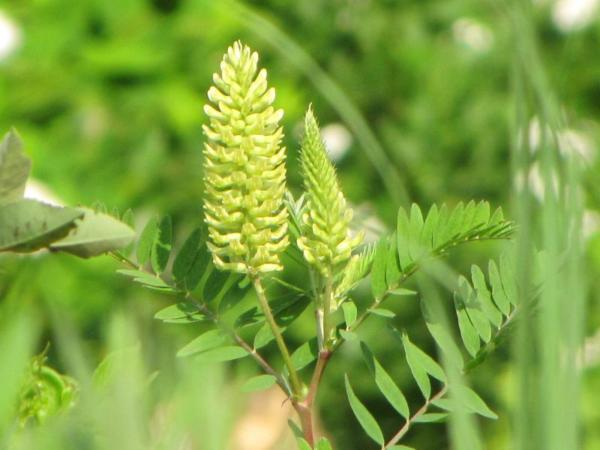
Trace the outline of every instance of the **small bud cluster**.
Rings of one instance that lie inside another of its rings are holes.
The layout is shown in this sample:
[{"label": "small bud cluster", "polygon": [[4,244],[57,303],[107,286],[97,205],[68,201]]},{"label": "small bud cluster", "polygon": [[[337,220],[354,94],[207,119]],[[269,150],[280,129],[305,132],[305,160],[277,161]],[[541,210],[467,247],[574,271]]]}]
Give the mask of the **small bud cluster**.
[{"label": "small bud cluster", "polygon": [[335,170],[328,157],[319,129],[317,121],[310,107],[305,116],[305,135],[301,152],[301,165],[303,172],[305,188],[307,195],[307,207],[302,219],[304,229],[303,234],[297,241],[299,248],[303,251],[305,259],[319,270],[323,276],[330,276],[339,267],[349,259],[353,250],[363,239],[362,233],[351,238],[349,230],[349,224],[353,216],[353,212],[347,205],[343,194],[339,186]]}]

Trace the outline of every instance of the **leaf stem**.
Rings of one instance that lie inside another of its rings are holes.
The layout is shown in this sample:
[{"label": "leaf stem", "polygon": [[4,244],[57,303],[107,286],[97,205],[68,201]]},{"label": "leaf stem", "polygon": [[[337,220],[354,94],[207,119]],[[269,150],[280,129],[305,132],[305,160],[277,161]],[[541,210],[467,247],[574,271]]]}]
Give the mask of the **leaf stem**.
[{"label": "leaf stem", "polygon": [[383,450],[387,449],[391,447],[400,441],[404,435],[408,432],[415,419],[421,416],[426,413],[431,403],[439,399],[444,396],[447,391],[447,387],[448,386],[444,385],[441,390],[437,392],[434,396],[427,400],[415,414],[408,419],[400,429],[389,441],[383,448]]},{"label": "leaf stem", "polygon": [[293,399],[297,399],[301,397],[302,391],[302,386],[296,370],[293,365],[289,351],[284,340],[280,329],[275,320],[268,302],[265,291],[262,285],[261,279],[257,276],[253,276],[252,281],[262,310],[274,336],[281,355],[288,370],[292,389]]}]

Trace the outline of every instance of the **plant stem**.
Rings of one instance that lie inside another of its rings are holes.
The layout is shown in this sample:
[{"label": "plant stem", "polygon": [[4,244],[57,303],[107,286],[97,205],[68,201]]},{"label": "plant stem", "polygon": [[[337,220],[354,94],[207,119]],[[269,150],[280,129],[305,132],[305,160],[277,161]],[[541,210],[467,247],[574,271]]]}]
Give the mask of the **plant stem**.
[{"label": "plant stem", "polygon": [[295,369],[292,363],[290,354],[284,340],[280,329],[276,322],[269,305],[261,280],[258,276],[253,276],[252,280],[259,302],[261,308],[275,338],[278,347],[290,376],[293,398],[297,399],[301,397],[302,391],[302,385]]},{"label": "plant stem", "polygon": [[422,415],[426,413],[431,403],[436,400],[444,396],[447,391],[447,386],[443,386],[442,389],[424,403],[420,409],[411,417],[406,421],[402,427],[389,441],[383,448],[383,450],[387,449],[391,447],[400,441],[404,435],[408,432],[415,419]]},{"label": "plant stem", "polygon": [[323,348],[328,350],[329,342],[331,339],[331,304],[333,300],[333,280],[331,275],[326,278],[325,284],[325,292],[323,302]]}]

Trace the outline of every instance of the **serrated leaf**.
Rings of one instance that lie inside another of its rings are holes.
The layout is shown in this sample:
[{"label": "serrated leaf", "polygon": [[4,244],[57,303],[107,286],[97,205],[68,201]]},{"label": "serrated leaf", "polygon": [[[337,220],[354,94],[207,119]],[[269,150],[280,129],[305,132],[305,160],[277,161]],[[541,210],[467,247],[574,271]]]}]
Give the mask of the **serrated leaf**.
[{"label": "serrated leaf", "polygon": [[243,358],[248,356],[248,352],[244,348],[237,346],[231,345],[233,346],[226,346],[212,349],[201,353],[194,357],[196,360],[204,362],[224,362]]},{"label": "serrated leaf", "polygon": [[371,273],[371,289],[374,298],[379,299],[383,296],[387,288],[386,281],[386,270],[387,248],[387,243],[385,238],[381,238],[378,242],[375,249]]},{"label": "serrated leaf", "polygon": [[210,330],[197,337],[182,348],[177,353],[177,357],[185,357],[209,350],[219,346],[226,342],[227,337],[221,330],[217,329],[213,330]]},{"label": "serrated leaf", "polygon": [[381,365],[364,342],[361,342],[361,349],[367,365],[375,379],[376,384],[384,396],[396,411],[405,418],[410,417],[409,407],[404,395],[388,373]]},{"label": "serrated leaf", "polygon": [[426,373],[440,381],[446,384],[447,379],[443,370],[435,360],[410,341],[408,335],[404,333],[403,340],[404,346],[409,366],[416,365],[420,366]]},{"label": "serrated leaf", "polygon": [[23,198],[27,180],[31,169],[31,162],[22,151],[22,143],[14,128],[7,132],[0,143],[0,205],[20,200]]},{"label": "serrated leaf", "polygon": [[0,251],[28,252],[47,247],[53,242],[64,237],[75,225],[76,220],[83,216],[83,212],[72,208],[64,208],[52,206],[31,199],[24,199],[11,203],[0,205]]},{"label": "serrated leaf", "polygon": [[508,316],[510,313],[510,303],[507,297],[502,284],[500,273],[496,264],[493,260],[490,260],[488,267],[488,271],[490,283],[492,287],[492,296],[496,305],[505,316]]},{"label": "serrated leaf", "polygon": [[291,356],[292,365],[296,370],[300,370],[307,366],[311,363],[317,358],[318,352],[318,345],[317,340],[314,338],[303,344],[294,351]]},{"label": "serrated leaf", "polygon": [[352,410],[359,423],[368,436],[380,445],[384,446],[384,439],[382,431],[377,422],[372,415],[362,403],[355,394],[350,383],[347,375],[345,375],[345,384],[347,397]]},{"label": "serrated leaf", "polygon": [[487,319],[497,328],[499,328],[502,322],[502,314],[493,304],[488,287],[485,280],[485,276],[479,267],[473,264],[471,268],[471,273],[473,284],[479,303],[481,304],[482,310]]},{"label": "serrated leaf", "polygon": [[448,413],[428,413],[418,416],[413,419],[413,423],[437,423],[444,422],[448,417]]},{"label": "serrated leaf", "polygon": [[342,309],[346,326],[346,328],[350,328],[356,320],[357,316],[357,308],[353,301],[348,300],[342,304]]},{"label": "serrated leaf", "polygon": [[268,389],[276,384],[276,378],[272,375],[264,374],[266,375],[261,375],[251,378],[244,383],[241,388],[242,392],[254,392]]},{"label": "serrated leaf", "polygon": [[389,319],[397,317],[395,313],[389,310],[381,308],[371,308],[367,310],[372,314],[377,315]]},{"label": "serrated leaf", "polygon": [[497,419],[498,417],[479,396],[477,393],[468,387],[463,385],[458,385],[453,387],[453,391],[459,403],[465,406],[469,411],[491,419]]},{"label": "serrated leaf", "polygon": [[185,279],[194,263],[202,241],[202,228],[196,228],[188,237],[177,254],[173,262],[172,273],[174,279],[178,285],[184,285]]},{"label": "serrated leaf", "polygon": [[87,208],[78,208],[84,215],[81,220],[76,221],[76,227],[64,238],[51,244],[49,248],[53,251],[60,251],[69,253],[84,258],[88,258],[96,256],[125,247],[131,243],[135,237],[135,231],[124,223],[111,216],[105,214],[101,214]]},{"label": "serrated leaf", "polygon": [[197,307],[188,303],[179,302],[181,303],[174,304],[162,309],[155,314],[154,318],[167,323],[189,323],[209,320],[206,316],[199,311]]},{"label": "serrated leaf", "polygon": [[172,248],[172,222],[170,216],[165,216],[158,222],[157,232],[155,235],[152,245],[150,255],[151,264],[154,271],[158,274],[164,272],[167,266]]},{"label": "serrated leaf", "polygon": [[155,237],[158,232],[158,220],[154,217],[148,221],[140,235],[137,247],[136,255],[137,261],[139,265],[143,265],[149,261],[152,248]]}]

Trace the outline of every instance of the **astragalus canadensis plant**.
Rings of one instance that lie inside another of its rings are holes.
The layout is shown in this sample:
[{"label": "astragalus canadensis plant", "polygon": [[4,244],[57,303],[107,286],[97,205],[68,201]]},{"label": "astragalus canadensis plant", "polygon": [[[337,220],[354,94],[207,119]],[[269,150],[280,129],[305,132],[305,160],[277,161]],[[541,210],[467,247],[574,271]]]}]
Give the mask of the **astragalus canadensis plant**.
[{"label": "astragalus canadensis plant", "polygon": [[[353,214],[330,162],[312,106],[306,112],[299,158],[305,192],[296,199],[286,187],[286,150],[283,146],[282,110],[275,108],[275,89],[268,86],[267,71],[259,66],[259,55],[238,41],[227,50],[209,91],[204,130],[204,223],[191,233],[169,265],[172,246],[171,219],[151,220],[140,235],[135,260],[115,251],[114,255],[129,267],[121,272],[150,289],[175,295],[178,301],[155,314],[160,321],[177,324],[200,323],[211,327],[179,351],[179,356],[192,356],[208,361],[227,361],[251,357],[263,372],[245,383],[244,391],[265,389],[277,384],[287,396],[298,414],[299,426],[291,422],[301,449],[333,448],[327,438],[315,435],[314,414],[318,391],[330,359],[341,356],[337,350],[349,340],[359,344],[376,387],[398,414],[398,430],[386,438],[379,424],[352,389],[352,374],[346,374],[345,389],[348,402],[362,428],[381,449],[407,449],[399,444],[409,428],[418,423],[445,421],[448,413],[475,414],[494,419],[496,415],[477,394],[466,385],[464,376],[489,353],[519,310],[520,291],[508,252],[483,270],[477,266],[454,282],[453,304],[455,324],[437,314],[439,309],[425,294],[420,299],[424,322],[438,347],[442,364],[415,345],[406,332],[397,332],[402,355],[423,397],[422,405],[410,405],[401,388],[384,367],[391,362],[379,360],[359,334],[360,326],[373,315],[385,318],[393,329],[394,313],[382,305],[417,293],[404,287],[406,280],[423,268],[426,275],[434,272],[435,262],[459,245],[475,241],[510,238],[515,228],[499,208],[492,212],[486,201],[433,206],[425,213],[416,205],[398,211],[396,228],[372,243],[364,243],[364,232],[353,221]],[[314,317],[314,338],[292,349],[285,333],[299,317]],[[284,263],[287,259],[299,264],[306,282],[297,287],[284,279]],[[372,298],[368,304],[356,304],[352,291],[365,280],[370,283]],[[267,345],[275,345],[283,362],[282,368],[262,356]],[[274,287],[286,294],[270,298]],[[308,308],[315,312],[311,315],[301,315]]]}]

